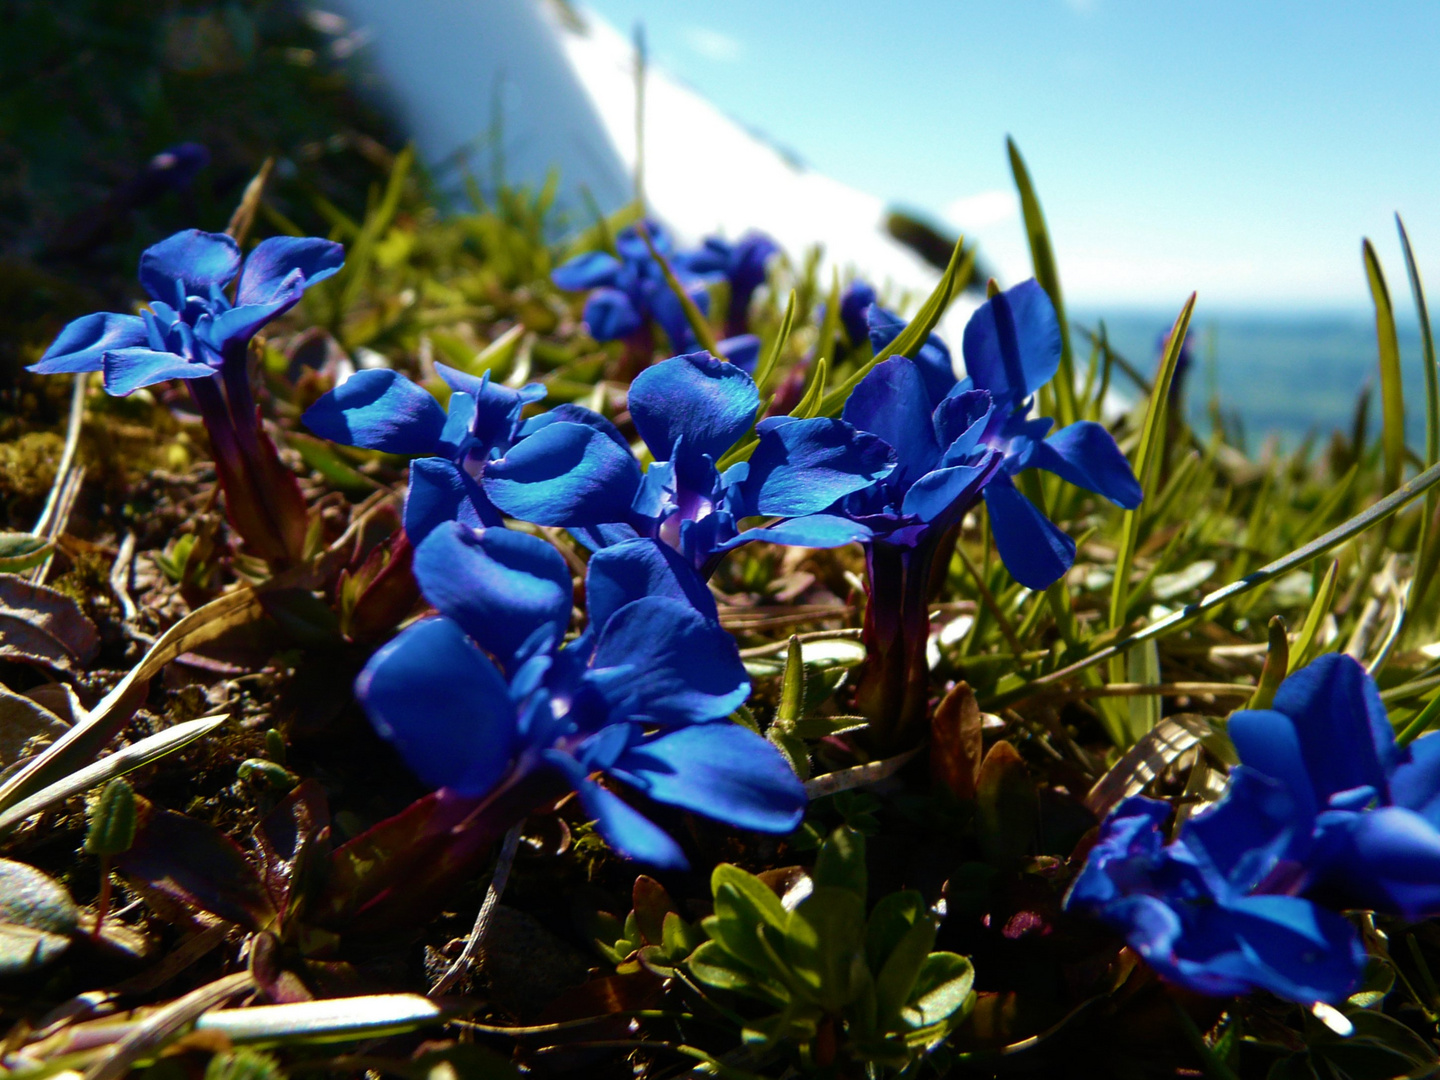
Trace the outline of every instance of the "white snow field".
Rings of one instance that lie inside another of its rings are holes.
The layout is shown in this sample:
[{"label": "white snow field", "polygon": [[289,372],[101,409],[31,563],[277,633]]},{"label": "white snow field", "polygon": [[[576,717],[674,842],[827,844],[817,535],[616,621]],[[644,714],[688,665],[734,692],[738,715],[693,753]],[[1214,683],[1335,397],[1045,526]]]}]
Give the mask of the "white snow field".
[{"label": "white snow field", "polygon": [[[637,152],[635,54],[631,41],[591,11],[544,0],[321,0],[314,5],[349,19],[349,40],[366,40],[365,57],[376,69],[425,161],[434,165],[467,153],[476,172],[487,176],[498,144],[506,181],[539,185],[552,167],[559,170],[561,204],[583,223],[586,193],[607,213],[631,200]],[[751,228],[771,234],[797,261],[815,244],[823,249],[822,268],[861,273],[891,299],[909,298],[908,311],[937,283],[939,273],[885,231],[882,200],[810,170],[653,64],[646,73],[644,96],[644,191],[650,210],[687,246],[714,232],[733,240]],[[975,301],[961,295],[940,329],[954,346]]]}]

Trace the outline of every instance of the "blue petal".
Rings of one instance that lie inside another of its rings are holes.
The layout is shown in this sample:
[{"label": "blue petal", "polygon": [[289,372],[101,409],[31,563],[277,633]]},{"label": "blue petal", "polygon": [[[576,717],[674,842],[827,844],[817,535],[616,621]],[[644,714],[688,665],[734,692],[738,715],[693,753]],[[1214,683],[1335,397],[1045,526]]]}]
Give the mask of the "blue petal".
[{"label": "blue petal", "polygon": [[445,523],[455,521],[472,528],[503,526],[503,517],[485,496],[479,485],[460,467],[451,461],[437,457],[418,458],[411,463],[403,518],[405,531],[412,545],[418,546],[434,529]]},{"label": "blue petal", "polygon": [[1348,903],[1399,916],[1413,922],[1440,914],[1440,832],[1416,812],[1394,806],[1380,807],[1367,812],[1323,814],[1318,845],[1326,865],[1320,885],[1330,895],[1340,896]]},{"label": "blue petal", "polygon": [[1373,679],[1355,659],[1343,654],[1326,654],[1287,678],[1276,691],[1273,708],[1293,719],[1305,763],[1319,802],[1324,803],[1332,794],[1370,785],[1388,799],[1388,777],[1399,762],[1393,732]]},{"label": "blue petal", "polygon": [[903,488],[931,470],[940,456],[932,425],[930,400],[922,378],[913,361],[903,357],[893,357],[876,366],[852,392],[843,409],[842,418],[858,429],[872,433],[889,443],[896,453],[896,467],[892,480]]},{"label": "blue petal", "polygon": [[1070,483],[1101,495],[1122,508],[1133,509],[1139,506],[1143,497],[1143,491],[1131,468],[1129,461],[1120,451],[1112,435],[1100,424],[1090,421],[1079,421],[1062,429],[1043,441],[1035,443],[1035,454],[1031,462],[1033,466],[1054,473]]},{"label": "blue petal", "polygon": [[279,236],[266,239],[256,246],[247,257],[237,285],[236,306],[269,305],[279,301],[292,305],[308,287],[337,273],[344,264],[344,249],[342,245],[325,239]]},{"label": "blue petal", "polygon": [[859,431],[846,422],[822,417],[800,420],[780,416],[760,422],[758,443],[750,459],[748,473],[740,486],[740,517],[755,514],[792,516],[816,513],[854,491],[865,488],[889,474],[895,468],[892,448],[878,436]]},{"label": "blue petal", "polygon": [[516,715],[503,677],[455,623],[445,618],[431,618],[412,625],[375,653],[356,681],[356,695],[379,734],[397,748],[405,762],[422,781],[435,788],[448,787],[463,795],[484,795],[504,774],[516,749]]},{"label": "blue petal", "polygon": [[923,378],[932,407],[943,401],[958,382],[949,348],[933,333],[927,343],[921,346],[914,359]]},{"label": "blue petal", "polygon": [[1001,460],[999,453],[991,453],[977,464],[952,466],[935,470],[919,478],[904,495],[902,509],[903,514],[914,516],[927,523],[951,523],[966,512],[980,497],[982,490],[996,473]]},{"label": "blue petal", "polygon": [[1136,877],[1133,868],[1159,863],[1163,839],[1160,830],[1174,809],[1168,802],[1140,796],[1130,796],[1118,803],[1101,825],[1098,839],[1064,901],[1065,908],[1086,908],[1097,910],[1121,897],[1121,883],[1117,878],[1117,872],[1125,877],[1124,886],[1134,886]]},{"label": "blue petal", "polygon": [[564,422],[581,424],[605,435],[618,447],[630,453],[630,444],[609,419],[587,408],[571,403],[563,403],[545,412],[538,414],[521,423],[519,437],[527,437],[552,424]]},{"label": "blue petal", "polygon": [[436,443],[436,452],[454,460],[459,460],[462,448],[468,443],[476,420],[477,408],[476,400],[471,394],[461,391],[453,391],[445,408],[446,420]]},{"label": "blue petal", "polygon": [[934,411],[932,419],[938,444],[942,450],[941,465],[961,464],[980,447],[980,442],[993,415],[994,410],[993,399],[987,391],[975,390],[960,390],[947,396]]},{"label": "blue petal", "polygon": [[482,481],[485,493],[497,507],[513,517],[537,524],[581,528],[629,520],[630,506],[640,482],[640,468],[628,448],[622,448],[602,430],[571,421],[548,424],[518,442],[505,456],[488,464]]},{"label": "blue petal", "polygon": [[578,292],[602,286],[614,286],[620,265],[619,261],[608,253],[596,251],[579,255],[551,271],[551,279],[557,288],[568,291]]},{"label": "blue petal", "polygon": [[145,250],[142,254],[139,266],[139,280],[151,298],[181,307],[187,296],[209,297],[211,286],[222,287],[234,278],[240,267],[241,257],[237,243],[228,235],[189,229],[175,234]]},{"label": "blue petal", "polygon": [[733,638],[714,622],[684,603],[669,598],[652,596],[629,603],[612,614],[600,631],[592,664],[593,669],[629,667],[631,675],[618,683],[606,683],[602,691],[609,704],[611,720],[677,725],[725,718],[747,699],[751,687]]},{"label": "blue petal", "polygon": [[638,431],[657,460],[670,460],[681,438],[690,454],[717,459],[750,429],[759,407],[759,394],[751,377],[733,364],[717,359],[705,351],[669,358],[637,374],[629,389],[628,408]]},{"label": "blue petal", "polygon": [[263,304],[254,304],[234,307],[219,314],[202,316],[196,326],[196,334],[218,352],[224,353],[233,343],[247,343],[259,329],[290,307],[299,297],[298,291],[293,298],[282,297]]},{"label": "blue petal", "polygon": [[1431,733],[1416,740],[1409,748],[1409,760],[1397,768],[1390,781],[1391,797],[1394,804],[1416,811],[1440,828],[1440,733]]},{"label": "blue petal", "polygon": [[539,630],[546,629],[557,643],[568,627],[574,591],[566,561],[553,546],[538,537],[502,529],[487,529],[479,533],[456,522],[437,527],[415,550],[414,573],[425,597],[439,612],[453,620],[508,670],[520,647]]},{"label": "blue petal", "polygon": [[1282,784],[1242,764],[1231,771],[1225,792],[1220,801],[1191,817],[1181,829],[1180,838],[1206,870],[1213,871],[1212,887],[1238,895],[1260,886],[1297,842],[1308,844],[1312,818]]},{"label": "blue petal", "polygon": [[1341,916],[1296,896],[1259,895],[1241,898],[1223,905],[1197,907],[1195,920],[1177,946],[1177,966],[1168,974],[1202,993],[1234,994],[1236,989],[1207,989],[1208,979],[1264,989],[1289,1000],[1308,1005],[1316,1001],[1339,1003],[1355,991],[1366,963],[1366,952],[1353,925]]},{"label": "blue petal", "polygon": [[301,421],[317,435],[338,443],[399,454],[422,455],[437,453],[447,413],[430,393],[394,370],[378,368],[360,371],[323,396],[305,412]]},{"label": "blue petal", "polygon": [[149,342],[145,321],[141,317],[103,312],[80,317],[66,325],[37,363],[29,366],[28,370],[42,374],[49,374],[98,371],[102,369],[102,357],[105,352],[146,346]]},{"label": "blue petal", "polygon": [[807,802],[804,787],[778,750],[760,735],[727,721],[676,728],[631,748],[620,757],[613,772],[654,800],[692,811],[739,828],[778,834],[790,833],[802,820]]},{"label": "blue petal", "polygon": [[437,374],[453,391],[469,395],[475,402],[475,413],[472,423],[472,433],[477,441],[486,447],[508,448],[521,411],[529,403],[543,400],[547,392],[543,384],[531,383],[517,390],[491,380],[489,371],[478,377],[437,362],[435,366]]},{"label": "blue petal", "polygon": [[1239,710],[1233,713],[1227,722],[1227,732],[1245,766],[1280,783],[1296,802],[1298,811],[1311,820],[1327,800],[1318,795],[1307,768],[1295,722],[1285,714],[1271,708],[1267,710]]},{"label": "blue petal", "polygon": [[852,345],[857,346],[868,339],[868,310],[876,300],[875,290],[863,281],[855,280],[848,285],[841,299],[840,318]]},{"label": "blue petal", "polygon": [[616,795],[588,779],[573,780],[583,808],[595,821],[597,830],[611,848],[621,854],[646,864],[664,869],[687,869],[689,864],[682,851],[671,837]]},{"label": "blue petal", "polygon": [[708,620],[719,621],[714,597],[691,566],[675,550],[648,537],[623,541],[599,551],[590,559],[586,573],[586,594],[587,614],[593,628],[603,628],[615,612],[628,603],[649,596],[662,596],[688,604]]},{"label": "blue petal", "polygon": [[1003,475],[998,475],[983,489],[996,548],[1004,564],[1016,580],[1030,589],[1043,589],[1061,578],[1074,563],[1075,542],[1047,518]]},{"label": "blue petal", "polygon": [[584,308],[583,319],[592,337],[601,342],[617,340],[628,336],[644,326],[644,321],[627,294],[612,288],[600,288],[593,291],[588,297]]},{"label": "blue petal", "polygon": [[[679,299],[666,281],[657,282],[650,299],[654,317],[665,332],[676,352],[687,352],[693,349],[697,343],[688,318]],[[684,284],[687,294],[702,316],[709,313],[709,294],[703,282],[696,281]]]},{"label": "blue petal", "polygon": [[967,373],[976,388],[988,390],[1003,407],[1018,404],[1052,379],[1059,368],[1061,349],[1060,327],[1054,307],[1045,291],[1034,279],[1030,279],[986,301],[971,318],[964,332],[963,351]]},{"label": "blue petal", "polygon": [[216,376],[216,370],[203,363],[189,361],[173,353],[153,351],[147,348],[128,348],[105,352],[103,362],[105,391],[111,395],[125,396],[137,389],[174,378],[190,379]]},{"label": "blue petal", "polygon": [[835,548],[854,542],[865,543],[873,538],[872,531],[864,525],[841,516],[826,514],[813,514],[781,521],[770,525],[749,529],[717,546],[717,551],[727,551],[747,543],[761,541],[789,546],[815,548]]}]

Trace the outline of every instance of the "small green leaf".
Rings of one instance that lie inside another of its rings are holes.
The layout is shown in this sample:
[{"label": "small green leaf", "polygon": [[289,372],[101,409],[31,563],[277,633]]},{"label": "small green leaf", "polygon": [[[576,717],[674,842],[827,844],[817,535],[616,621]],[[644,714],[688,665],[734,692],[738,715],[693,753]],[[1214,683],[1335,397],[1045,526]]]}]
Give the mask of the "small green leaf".
[{"label": "small green leaf", "polygon": [[18,573],[39,565],[46,560],[54,549],[53,541],[27,533],[7,532],[0,532],[0,572]]},{"label": "small green leaf", "polygon": [[927,914],[909,928],[892,950],[876,977],[876,991],[880,1023],[888,1029],[892,1028],[900,1021],[903,1008],[910,999],[914,986],[935,942],[936,930],[934,921]]},{"label": "small green leaf", "polygon": [[828,376],[828,360],[823,356],[815,361],[809,382],[802,398],[791,411],[790,416],[796,419],[809,419],[821,414],[822,398],[824,394]]},{"label": "small green leaf", "polygon": [[1315,653],[1319,630],[1325,616],[1328,612],[1335,593],[1339,567],[1339,560],[1333,560],[1318,588],[1294,646],[1290,651],[1287,674],[1292,673],[1309,663]]},{"label": "small green leaf", "polygon": [[1387,492],[1399,486],[1405,457],[1404,407],[1399,348],[1392,302],[1378,257],[1370,241],[1366,238],[1362,243],[1362,256],[1375,310],[1379,360],[1382,413],[1382,444],[1384,464],[1384,487]]},{"label": "small green leaf", "polygon": [[1031,851],[1039,822],[1039,809],[1036,791],[1022,758],[1008,741],[1000,740],[993,745],[983,760],[977,780],[977,792],[979,839],[987,860],[998,865],[1018,859]]},{"label": "small green leaf", "polygon": [[880,970],[898,943],[916,923],[926,916],[926,907],[922,893],[912,890],[903,890],[886,895],[875,906],[868,919],[866,947],[868,965],[873,972]]},{"label": "small green leaf", "polygon": [[828,1011],[837,1012],[853,1001],[863,982],[862,972],[868,972],[865,963],[865,927],[864,900],[852,890],[817,884],[813,892],[791,913],[784,941],[784,955],[794,974],[811,992],[819,1004]]},{"label": "small green leaf", "polygon": [[865,903],[868,887],[865,838],[861,833],[847,826],[840,826],[821,845],[811,876],[816,888],[829,887],[849,890]]},{"label": "small green leaf", "polygon": [[944,1021],[957,1022],[964,1017],[955,1015],[963,1010],[967,1013],[973,1001],[974,968],[968,958],[947,952],[934,952],[926,957],[912,990],[912,999],[904,1013],[904,1019],[914,1027],[924,1027]]},{"label": "small green leaf", "polygon": [[1289,670],[1289,646],[1286,622],[1282,616],[1273,616],[1268,625],[1268,645],[1266,657],[1255,693],[1251,698],[1248,707],[1257,710],[1270,708],[1276,691]]},{"label": "small green leaf", "polygon": [[133,788],[125,779],[118,777],[109,782],[102,790],[90,814],[89,826],[84,844],[85,851],[93,855],[110,856],[121,854],[129,850],[134,841],[137,825],[136,801]]},{"label": "small green leaf", "polygon": [[782,680],[780,700],[776,711],[775,724],[787,733],[801,717],[806,682],[801,642],[798,637],[792,635],[789,642],[786,663]]},{"label": "small green leaf", "polygon": [[753,924],[763,922],[782,930],[788,915],[778,897],[758,878],[731,864],[721,863],[712,872],[711,884],[716,913],[742,919],[749,919]]}]

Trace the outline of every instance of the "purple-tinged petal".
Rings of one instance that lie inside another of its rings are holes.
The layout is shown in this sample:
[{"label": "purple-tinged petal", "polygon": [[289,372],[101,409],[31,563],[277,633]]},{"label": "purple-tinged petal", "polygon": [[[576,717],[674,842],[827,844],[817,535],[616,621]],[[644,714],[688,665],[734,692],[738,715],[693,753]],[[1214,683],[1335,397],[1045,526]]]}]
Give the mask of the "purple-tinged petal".
[{"label": "purple-tinged petal", "polygon": [[673,548],[648,538],[638,538],[624,541],[599,551],[590,559],[586,572],[586,596],[587,614],[592,627],[603,628],[615,612],[628,603],[650,596],[660,596],[688,604],[707,619],[719,621],[714,597],[692,567]]},{"label": "purple-tinged petal", "polygon": [[591,664],[598,674],[607,668],[629,667],[630,675],[620,683],[607,683],[603,689],[613,721],[642,721],[668,726],[716,720],[727,716],[748,698],[750,684],[733,638],[715,623],[685,603],[654,595],[629,603],[615,612],[601,628]]},{"label": "purple-tinged petal", "polygon": [[1118,448],[1112,435],[1101,425],[1092,421],[1079,421],[1062,429],[1043,441],[1036,442],[1034,456],[1030,463],[1035,467],[1054,473],[1070,483],[1103,496],[1113,503],[1126,509],[1135,509],[1142,501],[1143,491],[1131,468],[1129,461]]},{"label": "purple-tinged petal", "polygon": [[930,472],[916,480],[905,493],[902,504],[902,512],[928,523],[949,523],[965,513],[979,498],[986,485],[996,473],[1000,463],[1000,455],[992,453],[976,464],[951,466]]},{"label": "purple-tinged petal", "polygon": [[455,522],[473,528],[503,527],[503,517],[485,496],[479,485],[461,468],[451,461],[438,457],[418,458],[411,463],[403,519],[405,531],[413,546],[418,546],[433,530],[446,523]]},{"label": "purple-tinged petal", "polygon": [[102,370],[102,355],[109,351],[145,347],[149,342],[145,321],[137,316],[102,312],[81,317],[66,325],[37,363],[29,366],[28,370],[41,374],[76,373]]},{"label": "purple-tinged petal", "polygon": [[760,735],[727,721],[672,729],[629,749],[620,756],[612,772],[656,801],[686,809],[738,828],[778,834],[788,834],[800,824],[808,800],[803,785],[777,749]]},{"label": "purple-tinged petal", "polygon": [[631,503],[640,483],[640,469],[632,454],[597,428],[569,421],[548,424],[517,443],[506,455],[487,465],[482,484],[489,499],[507,515],[536,524],[580,528],[628,520]]},{"label": "purple-tinged petal", "polygon": [[983,436],[994,412],[993,400],[986,390],[963,390],[949,394],[935,409],[932,418],[938,444],[942,451],[940,465],[964,464],[967,458],[978,450]]},{"label": "purple-tinged petal", "polygon": [[551,279],[556,287],[566,291],[579,292],[603,286],[613,286],[616,282],[618,272],[621,264],[615,257],[605,252],[596,251],[581,254],[552,270]]},{"label": "purple-tinged petal", "polygon": [[440,613],[453,620],[507,670],[522,645],[538,630],[547,629],[557,643],[568,626],[574,591],[566,562],[553,546],[538,537],[502,529],[487,529],[480,533],[454,522],[436,528],[416,547],[413,570],[424,596]]},{"label": "purple-tinged petal", "polygon": [[173,353],[155,351],[145,348],[129,348],[105,352],[103,360],[105,392],[115,396],[125,396],[137,389],[174,378],[190,379],[216,376],[216,370],[203,363],[191,362]]},{"label": "purple-tinged petal", "polygon": [[317,435],[338,443],[399,454],[421,455],[437,453],[447,414],[431,394],[394,370],[377,368],[358,372],[322,397],[304,413],[301,421]]},{"label": "purple-tinged petal", "polygon": [[619,290],[607,287],[594,290],[588,297],[584,308],[583,319],[592,337],[601,342],[616,340],[627,337],[644,326],[644,321],[627,294]]},{"label": "purple-tinged petal", "polygon": [[1005,566],[1016,580],[1030,589],[1043,589],[1061,578],[1073,564],[1076,549],[1074,541],[1046,517],[1002,474],[993,478],[983,489],[996,548]]},{"label": "purple-tinged petal", "polygon": [[279,301],[294,304],[306,288],[337,273],[344,264],[344,249],[341,244],[321,238],[278,236],[264,240],[254,248],[246,259],[237,285],[236,306],[269,305]]},{"label": "purple-tinged petal", "polygon": [[1033,278],[987,300],[970,319],[964,332],[963,351],[967,373],[976,388],[988,390],[1002,407],[1014,407],[1052,379],[1058,370],[1061,351],[1061,331],[1054,307],[1045,291]]},{"label": "purple-tinged petal", "polygon": [[516,715],[504,680],[493,664],[454,623],[444,617],[427,619],[412,625],[374,654],[356,681],[356,695],[379,734],[394,745],[408,766],[422,781],[435,788],[450,788],[465,796],[486,794],[504,774],[515,751]]},{"label": "purple-tinged petal", "polygon": [[627,523],[603,523],[596,526],[569,529],[570,534],[589,551],[597,553],[613,545],[639,538],[641,534],[632,526]]},{"label": "purple-tinged petal", "polygon": [[842,419],[856,428],[879,436],[895,450],[896,467],[891,480],[903,488],[931,470],[940,456],[940,448],[936,443],[931,418],[932,407],[922,378],[913,361],[903,357],[893,357],[876,366],[855,388],[843,408]]},{"label": "purple-tinged petal", "polygon": [[238,244],[228,235],[189,229],[175,234],[146,249],[139,263],[139,278],[142,285],[153,299],[183,307],[183,298],[194,295],[209,296],[211,286],[222,287],[234,278],[240,267],[241,258]]},{"label": "purple-tinged petal", "polygon": [[752,378],[736,365],[717,359],[705,351],[669,358],[644,370],[634,378],[628,393],[628,408],[638,431],[658,461],[671,459],[680,440],[691,455],[706,455],[716,460],[752,427],[759,407],[759,395]]},{"label": "purple-tinged petal", "polygon": [[799,420],[779,416],[760,422],[758,444],[750,459],[746,479],[738,486],[741,498],[737,512],[741,517],[755,514],[793,516],[818,513],[845,496],[870,485],[888,475],[895,467],[894,450],[878,436],[860,431],[843,421],[821,417]]}]

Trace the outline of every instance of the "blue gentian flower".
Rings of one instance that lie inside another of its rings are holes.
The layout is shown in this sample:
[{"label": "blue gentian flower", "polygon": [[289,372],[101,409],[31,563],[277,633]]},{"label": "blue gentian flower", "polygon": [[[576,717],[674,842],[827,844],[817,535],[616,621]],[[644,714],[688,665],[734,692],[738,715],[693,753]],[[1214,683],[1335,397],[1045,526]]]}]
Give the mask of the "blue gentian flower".
[{"label": "blue gentian flower", "polygon": [[1053,303],[1033,278],[992,297],[976,311],[965,328],[963,348],[967,377],[952,393],[980,390],[989,392],[995,408],[981,441],[1005,455],[1000,473],[985,489],[984,495],[997,550],[1010,573],[1026,587],[1041,590],[1060,578],[1073,564],[1076,544],[1017,489],[1012,477],[1030,467],[1048,471],[1077,486],[1097,493],[1124,509],[1135,509],[1144,494],[1129,464],[1106,428],[1092,421],[1078,421],[1046,437],[1054,421],[1029,416],[1035,392],[1057,374],[1061,351],[1060,330]]},{"label": "blue gentian flower", "polygon": [[[838,499],[887,475],[893,466],[890,452],[880,440],[835,419],[770,417],[758,424],[759,442],[750,458],[720,473],[714,463],[752,428],[760,403],[758,390],[746,371],[703,352],[670,358],[638,374],[627,396],[630,416],[655,460],[644,472],[618,430],[605,418],[582,409],[557,410],[533,419],[513,449],[487,467],[482,485],[491,501],[509,516],[534,523],[568,528],[594,550],[637,535],[661,540],[678,551],[708,578],[727,551],[755,539],[806,547],[835,547],[871,535],[865,525],[820,512]],[[756,515],[782,519],[741,532],[741,519]]]},{"label": "blue gentian flower", "polygon": [[[1186,988],[1209,995],[1230,996],[1261,989],[1303,1004],[1341,1002],[1358,987],[1367,956],[1355,928],[1339,914],[1267,883],[1275,852],[1287,844],[1289,832],[1261,808],[1276,795],[1273,786],[1239,780],[1233,783],[1220,803],[1185,822],[1176,841],[1165,845],[1161,829],[1171,812],[1169,803],[1136,795],[1122,801],[1105,821],[1099,839],[1065,901],[1067,908],[1087,911],[1124,934],[1128,944],[1161,975]],[[1243,816],[1252,828],[1242,835],[1216,824],[1222,817],[1234,825]]]},{"label": "blue gentian flower", "polygon": [[671,837],[592,776],[599,772],[653,799],[742,828],[784,834],[799,825],[806,801],[803,787],[778,752],[762,737],[725,719],[748,697],[749,683],[733,639],[720,628],[710,592],[685,562],[663,545],[637,538],[592,556],[587,571],[588,627],[576,640],[563,644],[573,601],[571,577],[561,554],[538,537],[501,529],[474,530],[452,522],[433,531],[417,548],[414,570],[424,593],[440,614],[412,625],[375,654],[357,681],[357,695],[375,726],[425,783],[481,802],[479,812],[505,815],[503,827],[572,789],[613,849],[659,867],[685,867],[685,855]]},{"label": "blue gentian flower", "polygon": [[488,371],[478,378],[437,362],[436,371],[452,391],[446,412],[431,393],[390,369],[361,370],[322,397],[303,415],[303,422],[315,433],[334,442],[392,453],[419,456],[411,463],[404,515],[405,530],[412,544],[419,544],[436,526],[451,520],[473,527],[503,526],[503,519],[478,483],[489,461],[504,454],[522,433],[522,408],[545,397],[545,388],[536,382],[517,390],[490,381]]},{"label": "blue gentian flower", "polygon": [[[248,342],[261,327],[295,305],[309,286],[335,274],[343,265],[342,245],[318,238],[276,237],[262,241],[242,263],[238,245],[230,236],[193,230],[177,233],[143,252],[138,275],[152,302],[140,316],[100,312],[70,322],[31,370],[43,374],[103,371],[105,389],[116,396],[174,378],[185,380],[207,426],[230,521],[255,555],[275,563],[302,558],[308,515],[301,490],[260,425],[248,368]],[[224,290],[235,280],[233,299]]]},{"label": "blue gentian flower", "polygon": [[[1356,660],[1343,654],[1324,655],[1280,684],[1270,709],[1237,711],[1226,726],[1242,762],[1231,775],[1265,781],[1277,792],[1265,805],[1290,837],[1283,850],[1276,853],[1271,874],[1286,880],[1288,890],[1349,907],[1362,907],[1415,920],[1440,914],[1440,734],[1425,735],[1406,748],[1398,746],[1373,679]],[[1248,821],[1222,819],[1219,824],[1236,831],[1249,827]]]},{"label": "blue gentian flower", "polygon": [[[1106,428],[1093,422],[1078,422],[1047,438],[1051,420],[1029,418],[1034,392],[1059,370],[1059,324],[1045,291],[1032,280],[995,296],[975,312],[964,333],[968,378],[956,382],[945,343],[932,334],[915,361],[898,355],[878,363],[850,394],[841,416],[858,430],[875,434],[895,449],[896,469],[870,487],[849,495],[830,510],[869,528],[873,540],[866,545],[870,601],[865,609],[864,635],[870,657],[856,695],[879,743],[889,750],[917,736],[927,714],[928,674],[925,655],[929,604],[953,549],[954,531],[966,512],[984,496],[998,553],[1013,576],[1029,588],[1045,588],[1073,564],[1075,544],[1018,491],[1011,477],[1029,467],[1043,468],[1129,508],[1138,505],[1143,492]],[[904,326],[873,301],[865,310],[875,349],[888,345]]]},{"label": "blue gentian flower", "polygon": [[766,263],[780,249],[771,237],[756,231],[750,231],[733,244],[719,237],[706,237],[700,249],[681,255],[679,262],[696,275],[720,275],[728,282],[730,295],[726,323],[726,336],[738,336],[748,332],[748,311],[754,293],[766,281]]},{"label": "blue gentian flower", "polygon": [[[621,340],[638,343],[647,363],[651,347],[650,328],[652,322],[662,328],[676,354],[696,350],[698,343],[680,302],[635,226],[620,231],[615,240],[618,257],[605,252],[588,252],[570,260],[551,272],[554,285],[568,291],[589,291],[583,317],[591,336],[602,342]],[[708,313],[710,300],[705,281],[676,254],[669,232],[657,222],[649,220],[643,223],[657,252],[666,259],[687,294],[702,314]],[[756,336],[742,333],[718,343],[724,356],[747,370],[753,370],[758,357],[760,342]]]},{"label": "blue gentian flower", "polygon": [[[103,371],[106,391],[118,395],[173,378],[196,379],[215,376],[226,363],[243,365],[247,343],[261,327],[295,305],[309,286],[338,272],[344,262],[342,245],[318,238],[275,237],[260,243],[242,263],[239,247],[230,236],[193,230],[180,231],[142,253],[138,276],[152,303],[140,316],[99,312],[70,322],[31,370],[43,374]],[[233,302],[222,291],[239,275]]]},{"label": "blue gentian flower", "polygon": [[852,346],[857,346],[868,339],[869,333],[868,311],[871,306],[876,303],[877,295],[873,287],[861,280],[856,279],[849,284],[842,295],[840,306],[840,319]]}]

